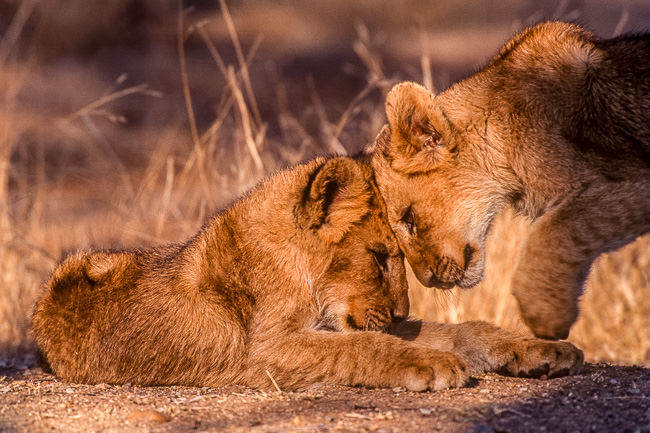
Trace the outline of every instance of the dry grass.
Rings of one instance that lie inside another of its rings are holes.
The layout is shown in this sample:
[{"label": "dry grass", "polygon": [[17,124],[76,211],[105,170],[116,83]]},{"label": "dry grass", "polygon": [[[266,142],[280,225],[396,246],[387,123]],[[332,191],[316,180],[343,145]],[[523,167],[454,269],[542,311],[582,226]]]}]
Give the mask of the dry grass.
[{"label": "dry grass", "polygon": [[[72,249],[92,247],[118,247],[181,241],[194,233],[208,215],[227,203],[274,169],[326,152],[351,153],[373,139],[383,122],[382,97],[395,80],[415,79],[440,90],[481,61],[521,23],[540,18],[516,1],[507,1],[484,18],[479,1],[441,3],[434,14],[408,14],[405,7],[395,11],[390,2],[314,2],[300,8],[281,2],[262,8],[244,1],[226,15],[214,10],[189,10],[180,15],[175,8],[143,0],[145,12],[134,39],[145,38],[146,48],[123,60],[124,50],[96,59],[94,64],[83,57],[110,39],[117,47],[113,25],[127,14],[130,0],[115,0],[105,15],[88,20],[83,0],[67,0],[78,13],[58,16],[54,2],[22,2],[5,6],[0,23],[0,239],[0,363],[34,361],[28,330],[28,316],[41,284],[61,256]],[[585,349],[588,359],[633,363],[649,362],[650,353],[650,240],[647,236],[620,251],[599,259],[593,271],[582,304],[582,314],[569,339]],[[413,313],[419,317],[452,322],[483,318],[509,328],[522,328],[508,285],[519,247],[528,227],[526,222],[505,214],[495,226],[489,244],[487,279],[472,291],[437,292],[412,284]],[[641,2],[627,2],[627,20],[633,19]],[[563,9],[546,13],[575,14],[569,2],[558,2]],[[615,18],[606,32],[625,26]],[[421,11],[427,4],[412,0],[413,10]],[[467,19],[465,27],[451,24],[462,15]],[[62,46],[73,54],[61,53]]]}]

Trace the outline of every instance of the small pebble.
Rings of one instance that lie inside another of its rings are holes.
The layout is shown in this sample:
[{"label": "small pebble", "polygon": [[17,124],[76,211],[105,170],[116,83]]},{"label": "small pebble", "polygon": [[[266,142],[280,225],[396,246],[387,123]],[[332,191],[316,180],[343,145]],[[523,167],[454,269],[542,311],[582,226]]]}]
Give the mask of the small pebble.
[{"label": "small pebble", "polygon": [[69,394],[73,394],[75,392],[74,389],[73,389],[69,387],[65,389],[65,393]]},{"label": "small pebble", "polygon": [[640,394],[640,389],[636,388],[628,388],[627,391],[628,393],[633,394]]},{"label": "small pebble", "polygon": [[479,393],[486,394],[486,393],[490,393],[491,391],[488,389],[483,389],[479,390]]},{"label": "small pebble", "polygon": [[12,391],[10,387],[2,387],[4,388],[0,388],[0,392],[5,393]]},{"label": "small pebble", "polygon": [[617,380],[612,378],[612,379],[609,380],[609,383],[613,385],[614,385],[618,383]]},{"label": "small pebble", "polygon": [[427,408],[420,408],[419,411],[424,415],[430,415],[432,412],[432,410]]},{"label": "small pebble", "polygon": [[400,393],[400,392],[404,391],[404,388],[403,388],[399,386],[392,388],[392,391],[396,393]]}]

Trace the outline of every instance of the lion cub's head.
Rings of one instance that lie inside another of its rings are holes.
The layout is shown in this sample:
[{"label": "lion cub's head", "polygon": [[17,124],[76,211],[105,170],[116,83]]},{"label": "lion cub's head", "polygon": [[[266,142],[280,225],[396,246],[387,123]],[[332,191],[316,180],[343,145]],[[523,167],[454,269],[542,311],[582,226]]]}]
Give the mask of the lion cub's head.
[{"label": "lion cub's head", "polygon": [[419,84],[405,82],[395,86],[387,96],[386,111],[388,122],[368,151],[372,153],[372,163],[380,190],[388,208],[388,217],[401,248],[420,282],[427,287],[450,288],[454,286],[471,287],[482,279],[484,268],[484,244],[489,225],[501,204],[493,199],[501,195],[501,185],[485,174],[490,156],[485,154],[477,143],[483,143],[480,129],[474,128],[475,120],[465,116],[462,106],[446,107],[443,95],[436,97]]},{"label": "lion cub's head", "polygon": [[316,167],[303,191],[303,197],[294,210],[299,227],[306,235],[314,251],[323,251],[314,261],[317,275],[311,283],[314,297],[320,317],[314,327],[341,331],[346,329],[383,330],[393,321],[406,318],[409,310],[408,292],[403,256],[388,222],[384,203],[380,196],[370,167],[349,158],[333,158]]}]

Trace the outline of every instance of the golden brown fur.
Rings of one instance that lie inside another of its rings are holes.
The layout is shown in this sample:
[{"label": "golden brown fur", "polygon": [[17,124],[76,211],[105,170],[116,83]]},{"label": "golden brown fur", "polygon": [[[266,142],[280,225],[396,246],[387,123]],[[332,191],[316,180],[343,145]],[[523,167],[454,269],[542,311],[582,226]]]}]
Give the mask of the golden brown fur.
[{"label": "golden brown fur", "polygon": [[577,301],[593,261],[599,254],[619,247],[650,231],[650,35],[627,36],[601,41],[579,26],[551,21],[526,30],[507,43],[485,68],[435,97],[416,83],[400,83],[387,95],[386,107],[388,123],[368,152],[387,206],[389,219],[404,252],[420,281],[427,286],[450,287],[472,287],[482,279],[485,259],[485,238],[494,216],[509,204],[535,221],[516,270],[513,286],[524,320],[538,337],[565,339],[578,314]]},{"label": "golden brown fur", "polygon": [[386,219],[385,209],[369,167],[348,158],[321,158],[275,175],[205,225],[197,235],[184,244],[140,250],[83,252],[68,257],[55,270],[33,314],[33,332],[39,348],[53,371],[64,380],[89,383],[178,384],[208,386],[239,384],[260,388],[271,388],[270,374],[282,389],[295,389],[319,382],[379,387],[402,386],[414,390],[436,389],[463,385],[471,373],[493,370],[532,376],[567,374],[581,367],[582,352],[568,344],[524,339],[484,323],[441,325],[402,320],[409,314],[403,257]]}]

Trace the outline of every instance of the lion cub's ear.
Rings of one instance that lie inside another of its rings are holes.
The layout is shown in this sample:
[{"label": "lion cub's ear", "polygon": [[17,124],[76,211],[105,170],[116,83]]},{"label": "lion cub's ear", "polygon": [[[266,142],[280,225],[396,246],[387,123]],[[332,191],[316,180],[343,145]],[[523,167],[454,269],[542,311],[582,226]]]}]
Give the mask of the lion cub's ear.
[{"label": "lion cub's ear", "polygon": [[87,258],[87,263],[85,267],[86,276],[92,281],[97,283],[111,274],[122,272],[130,266],[136,266],[135,255],[131,252],[123,251],[119,252],[99,251],[98,252],[90,253]]},{"label": "lion cub's ear", "polygon": [[296,215],[299,226],[306,230],[315,230],[317,234],[325,243],[332,244],[339,242],[354,223],[358,222],[368,211],[368,203],[371,199],[372,191],[360,165],[360,163],[348,158],[335,158],[327,161],[315,170],[304,189],[302,199],[296,208]]},{"label": "lion cub's ear", "polygon": [[394,86],[388,94],[386,100],[385,109],[390,128],[390,139],[376,144],[378,150],[382,152],[390,159],[392,168],[398,171],[411,174],[432,170],[441,158],[440,151],[444,144],[441,134],[434,126],[431,118],[434,108],[434,96],[424,87],[414,82],[403,82]]}]

